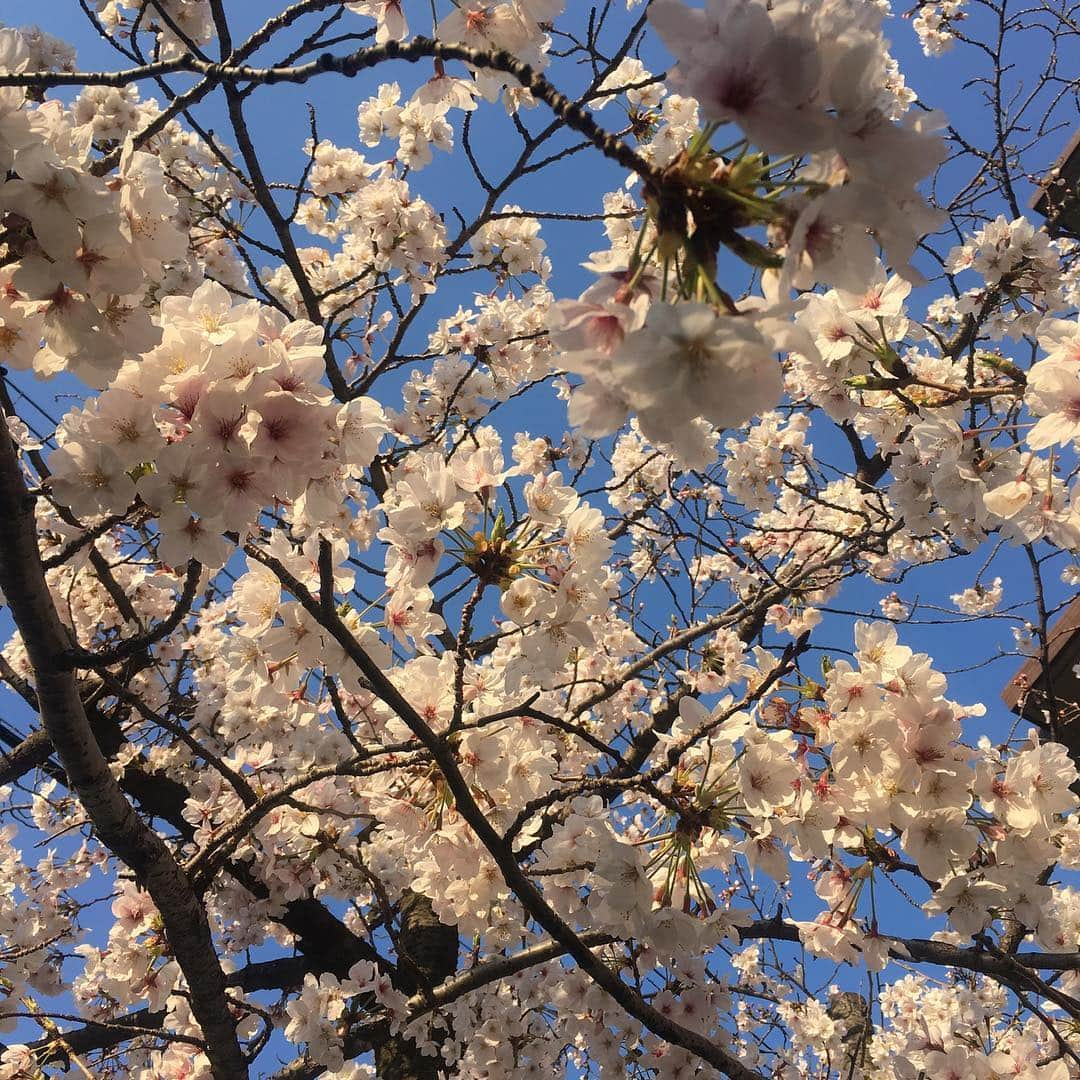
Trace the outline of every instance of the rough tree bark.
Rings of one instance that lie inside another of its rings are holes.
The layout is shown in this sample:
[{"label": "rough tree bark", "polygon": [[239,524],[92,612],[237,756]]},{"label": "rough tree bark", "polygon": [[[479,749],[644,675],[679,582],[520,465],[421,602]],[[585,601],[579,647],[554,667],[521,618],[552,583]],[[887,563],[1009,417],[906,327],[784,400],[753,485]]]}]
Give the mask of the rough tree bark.
[{"label": "rough tree bark", "polygon": [[189,985],[192,1013],[201,1026],[216,1080],[232,1080],[249,1076],[225,993],[226,982],[214,947],[205,910],[165,842],[139,817],[113,777],[86,715],[71,659],[72,641],[58,616],[46,583],[37,542],[34,496],[28,492],[6,423],[0,423],[0,517],[6,524],[0,531],[0,588],[25,645],[33,673],[41,722],[91,823],[105,845],[132,870],[140,884],[147,889],[161,913],[168,940]]}]

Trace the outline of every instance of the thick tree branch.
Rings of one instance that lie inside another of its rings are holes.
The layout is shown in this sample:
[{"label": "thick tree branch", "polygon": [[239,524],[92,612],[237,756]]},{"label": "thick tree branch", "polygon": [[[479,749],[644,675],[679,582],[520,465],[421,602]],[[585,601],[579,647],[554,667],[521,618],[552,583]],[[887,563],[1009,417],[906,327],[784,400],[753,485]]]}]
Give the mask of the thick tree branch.
[{"label": "thick tree branch", "polygon": [[671,1020],[653,1007],[594,954],[568,924],[553,910],[524,872],[509,845],[505,844],[473,797],[470,787],[459,769],[452,749],[433,731],[381,669],[358,643],[336,613],[325,611],[321,602],[277,560],[250,543],[244,551],[273,571],[307,611],[331,634],[378,694],[431,753],[455,799],[455,806],[494,860],[506,882],[531,916],[621,1008],[663,1039],[698,1056],[734,1080],[762,1080],[762,1076],[746,1066],[716,1042]]},{"label": "thick tree branch", "polygon": [[22,638],[32,667],[43,726],[58,753],[72,787],[104,844],[134,872],[160,910],[171,947],[190,987],[192,1012],[201,1026],[215,1076],[223,1080],[248,1076],[225,993],[225,980],[213,944],[205,911],[163,840],[141,821],[113,778],[106,759],[91,730],[74,675],[66,663],[71,644],[48,591],[38,549],[34,503],[25,486],[17,454],[6,424],[0,424],[0,514],[6,525],[0,532],[0,585]]}]

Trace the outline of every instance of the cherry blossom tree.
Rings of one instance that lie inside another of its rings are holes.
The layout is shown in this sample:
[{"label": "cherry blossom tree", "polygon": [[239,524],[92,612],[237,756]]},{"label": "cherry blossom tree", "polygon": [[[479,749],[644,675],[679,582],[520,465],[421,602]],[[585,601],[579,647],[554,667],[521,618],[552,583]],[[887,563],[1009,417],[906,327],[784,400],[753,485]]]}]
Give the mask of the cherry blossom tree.
[{"label": "cherry blossom tree", "polygon": [[[69,8],[75,48],[38,27],[0,28],[0,579],[3,625],[0,785],[0,1079],[38,1080],[63,1073],[156,1080],[569,1077],[1058,1080],[1080,1077],[1080,733],[1052,675],[1053,621],[1080,582],[1080,247],[1023,205],[1077,123],[1080,16],[1065,0],[948,0],[893,15],[882,0],[628,0],[628,4],[525,0],[53,0]],[[1021,720],[996,700],[1022,654],[1042,664]],[[892,52],[899,39],[940,65],[926,87],[909,87]]]}]

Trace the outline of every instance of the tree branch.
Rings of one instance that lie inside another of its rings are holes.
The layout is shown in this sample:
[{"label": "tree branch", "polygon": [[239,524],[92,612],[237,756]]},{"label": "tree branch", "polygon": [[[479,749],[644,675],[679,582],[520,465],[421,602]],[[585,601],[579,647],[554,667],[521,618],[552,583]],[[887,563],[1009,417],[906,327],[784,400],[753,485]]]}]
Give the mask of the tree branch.
[{"label": "tree branch", "polygon": [[44,577],[38,547],[33,497],[26,490],[17,454],[6,425],[0,423],[0,514],[6,525],[0,532],[0,584],[22,638],[33,670],[42,723],[87,814],[105,845],[132,870],[160,911],[172,949],[189,985],[193,1015],[201,1026],[214,1075],[222,1080],[248,1077],[225,992],[225,980],[213,945],[206,913],[163,840],[140,819],[122,793],[91,730],[74,675],[69,666],[70,640],[58,617]]}]

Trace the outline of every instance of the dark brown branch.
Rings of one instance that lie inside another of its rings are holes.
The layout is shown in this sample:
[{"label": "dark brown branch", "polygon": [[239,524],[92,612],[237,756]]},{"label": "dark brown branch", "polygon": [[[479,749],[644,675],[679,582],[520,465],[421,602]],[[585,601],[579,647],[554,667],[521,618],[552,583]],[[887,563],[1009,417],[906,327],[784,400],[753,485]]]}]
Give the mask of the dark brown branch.
[{"label": "dark brown branch", "polygon": [[506,882],[535,921],[572,956],[582,970],[624,1010],[659,1037],[694,1054],[734,1080],[762,1080],[762,1076],[746,1066],[719,1044],[677,1023],[649,1004],[589,949],[569,925],[548,904],[545,898],[524,872],[510,846],[505,844],[474,798],[470,787],[459,769],[452,749],[435,734],[382,670],[359,645],[335,612],[327,614],[319,600],[276,559],[250,543],[244,551],[271,569],[308,612],[331,634],[378,694],[431,753],[455,799],[456,808],[491,855]]},{"label": "dark brown branch", "polygon": [[38,548],[34,498],[27,492],[15,447],[5,424],[0,424],[0,514],[6,526],[0,531],[0,585],[22,637],[33,672],[42,723],[63,764],[71,786],[105,845],[132,870],[160,911],[170,944],[190,987],[192,1012],[202,1029],[214,1074],[224,1080],[247,1078],[247,1070],[225,994],[225,979],[213,945],[206,913],[164,841],[139,818],[117,784],[88,721],[74,673],[69,667],[70,640],[57,614],[45,580]]},{"label": "dark brown branch", "polygon": [[140,653],[169,636],[190,612],[197,590],[202,570],[201,564],[193,559],[188,562],[187,573],[182,593],[170,615],[145,633],[123,641],[110,649],[99,651],[92,651],[77,647],[70,647],[65,654],[65,661],[69,667],[91,670],[108,668]]},{"label": "dark brown branch", "polygon": [[464,62],[481,69],[500,71],[510,75],[551,108],[564,123],[585,136],[604,154],[645,179],[659,183],[659,178],[650,164],[619,138],[603,130],[582,106],[570,100],[534,69],[504,50],[482,51],[465,46],[416,37],[405,43],[393,41],[340,56],[326,53],[308,64],[279,68],[255,68],[242,65],[211,64],[188,55],[173,60],[115,72],[81,73],[53,72],[0,74],[0,86],[27,86],[39,89],[63,85],[74,86],[95,85],[120,86],[161,75],[185,71],[201,74],[230,85],[240,82],[269,85],[280,83],[303,83],[319,75],[332,72],[351,77],[392,59],[413,63],[426,58]]}]

